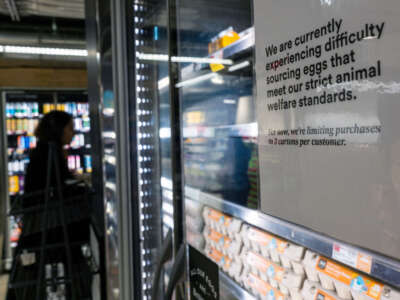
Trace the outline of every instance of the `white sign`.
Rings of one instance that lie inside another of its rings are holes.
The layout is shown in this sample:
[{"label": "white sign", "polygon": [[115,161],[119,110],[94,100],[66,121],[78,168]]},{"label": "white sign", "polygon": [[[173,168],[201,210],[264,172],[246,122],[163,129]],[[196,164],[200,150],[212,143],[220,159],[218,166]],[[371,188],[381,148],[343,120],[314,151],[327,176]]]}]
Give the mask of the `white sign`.
[{"label": "white sign", "polygon": [[261,193],[261,208],[263,212],[297,223],[339,239],[395,257],[400,259],[400,29],[400,2],[396,0],[254,0],[256,55],[257,107],[258,114]]}]

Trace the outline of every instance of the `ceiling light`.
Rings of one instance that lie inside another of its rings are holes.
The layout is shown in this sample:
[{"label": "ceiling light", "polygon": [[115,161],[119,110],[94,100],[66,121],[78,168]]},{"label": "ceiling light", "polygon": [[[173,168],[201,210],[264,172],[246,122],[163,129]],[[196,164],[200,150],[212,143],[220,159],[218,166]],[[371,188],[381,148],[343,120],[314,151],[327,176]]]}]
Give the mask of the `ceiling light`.
[{"label": "ceiling light", "polygon": [[16,46],[7,45],[3,46],[0,46],[0,51],[5,53],[22,54],[45,55],[68,56],[80,56],[84,57],[88,55],[88,54],[87,50],[83,49],[78,49],[56,48],[35,47],[23,46]]}]

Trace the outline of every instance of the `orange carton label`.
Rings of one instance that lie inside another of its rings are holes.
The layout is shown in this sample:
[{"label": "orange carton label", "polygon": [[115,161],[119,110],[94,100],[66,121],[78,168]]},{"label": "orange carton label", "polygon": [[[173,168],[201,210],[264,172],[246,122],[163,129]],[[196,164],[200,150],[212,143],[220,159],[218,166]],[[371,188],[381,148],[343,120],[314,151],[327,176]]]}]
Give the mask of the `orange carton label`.
[{"label": "orange carton label", "polygon": [[372,263],[372,257],[364,254],[358,253],[357,259],[357,263],[356,268],[366,273],[371,273]]},{"label": "orange carton label", "polygon": [[208,237],[213,241],[216,243],[218,243],[224,246],[224,248],[228,248],[231,244],[232,240],[228,237],[212,229],[211,229]]},{"label": "orange carton label", "polygon": [[212,249],[208,252],[208,256],[216,262],[219,263],[223,257],[223,254],[214,248],[210,248]]},{"label": "orange carton label", "polygon": [[351,289],[355,291],[366,295],[374,299],[379,300],[383,289],[383,285],[374,281],[367,277],[355,272],[348,268],[333,262],[325,258],[321,257],[318,261],[316,266],[317,270],[332,278],[341,282],[351,287]]},{"label": "orange carton label", "polygon": [[281,282],[284,274],[284,268],[277,265],[268,260],[261,256],[250,251],[247,255],[246,260],[249,265],[253,266],[259,270],[260,272],[264,273],[269,277],[275,279],[276,281]]},{"label": "orange carton label", "polygon": [[263,247],[267,247],[272,250],[277,249],[279,253],[283,253],[288,244],[287,242],[280,239],[272,235],[260,230],[254,228],[250,228],[248,235],[249,239],[257,243],[261,246]]},{"label": "orange carton label", "polygon": [[209,257],[217,263],[222,265],[227,268],[230,268],[232,261],[229,257],[225,256],[220,252],[214,248],[210,248],[212,249],[208,252],[208,257]]},{"label": "orange carton label", "polygon": [[265,297],[268,296],[268,299],[275,300],[282,300],[284,299],[284,295],[279,291],[274,288],[266,282],[261,279],[257,276],[251,273],[248,276],[247,281],[248,285],[255,289],[260,294]]},{"label": "orange carton label", "polygon": [[230,226],[229,225],[231,222],[232,218],[221,213],[221,212],[211,209],[209,214],[209,218],[216,222],[217,222],[226,226]]},{"label": "orange carton label", "polygon": [[327,293],[323,291],[318,289],[315,297],[315,300],[338,300]]}]

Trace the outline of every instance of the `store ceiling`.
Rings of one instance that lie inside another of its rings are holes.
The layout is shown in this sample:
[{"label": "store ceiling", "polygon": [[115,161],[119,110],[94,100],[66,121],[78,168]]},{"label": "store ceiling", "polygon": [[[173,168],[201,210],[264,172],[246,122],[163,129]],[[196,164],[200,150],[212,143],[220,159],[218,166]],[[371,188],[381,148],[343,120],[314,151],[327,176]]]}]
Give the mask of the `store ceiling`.
[{"label": "store ceiling", "polygon": [[[58,48],[79,49],[86,49],[84,10],[85,7],[84,0],[0,0],[0,45]],[[71,58],[62,56],[56,57],[48,57],[41,55],[16,55],[2,54],[0,60],[9,59],[13,61],[17,61],[17,59],[32,60],[31,64],[36,60],[47,61],[51,60],[56,61],[71,61],[75,60],[82,61],[81,57]],[[43,65],[43,61],[38,64]]]},{"label": "store ceiling", "polygon": [[66,1],[60,0],[0,0],[0,13],[5,14],[10,16],[12,20],[16,21],[23,20],[24,17],[29,16],[39,16],[52,17],[76,19],[84,19],[84,0],[70,0]]}]

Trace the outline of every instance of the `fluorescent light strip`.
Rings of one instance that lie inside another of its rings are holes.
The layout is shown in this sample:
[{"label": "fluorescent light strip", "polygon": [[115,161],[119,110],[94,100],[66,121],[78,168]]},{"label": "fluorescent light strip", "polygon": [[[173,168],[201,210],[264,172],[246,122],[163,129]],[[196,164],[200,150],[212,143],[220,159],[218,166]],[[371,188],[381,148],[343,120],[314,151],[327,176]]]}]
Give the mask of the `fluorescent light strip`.
[{"label": "fluorescent light strip", "polygon": [[180,82],[181,83],[176,84],[176,87],[179,88],[196,84],[201,82],[204,81],[211,79],[219,74],[215,73],[209,73],[195,78]]},{"label": "fluorescent light strip", "polygon": [[170,82],[169,77],[165,77],[161,79],[158,82],[158,89],[161,90],[169,86]]},{"label": "fluorescent light strip", "polygon": [[156,54],[149,54],[141,53],[137,52],[137,57],[142,60],[159,61],[163,61],[167,62],[168,60],[168,55]]},{"label": "fluorescent light strip", "polygon": [[25,54],[44,55],[67,56],[79,56],[84,57],[88,55],[88,54],[87,50],[83,49],[78,49],[56,48],[35,47],[21,46],[16,46],[7,45],[3,46],[0,46],[0,52],[18,54]]},{"label": "fluorescent light strip", "polygon": [[[204,58],[202,57],[175,57],[174,55],[171,59],[172,62],[185,63],[192,63],[217,64],[232,65],[233,61],[229,59]],[[161,61],[166,62],[170,59],[168,55],[160,54],[151,54],[141,53],[137,52],[137,57],[142,60],[157,61]]]},{"label": "fluorescent light strip", "polygon": [[244,68],[250,65],[250,62],[248,61],[244,61],[244,62],[234,65],[228,68],[229,73],[230,72],[233,72]]},{"label": "fluorescent light strip", "polygon": [[229,59],[221,59],[211,58],[191,57],[172,57],[172,59],[170,59],[174,62],[185,63],[198,63],[211,64],[215,64],[232,65],[233,63],[233,61]]}]

